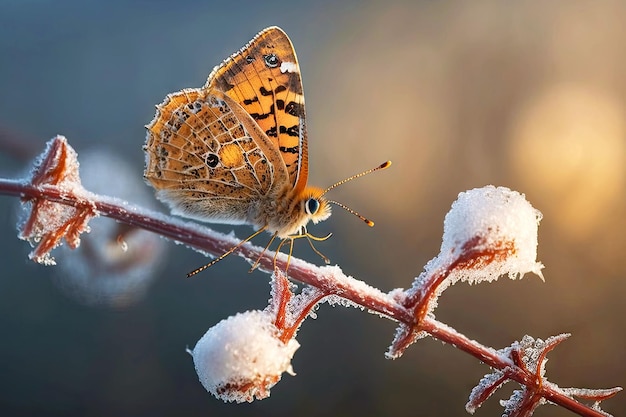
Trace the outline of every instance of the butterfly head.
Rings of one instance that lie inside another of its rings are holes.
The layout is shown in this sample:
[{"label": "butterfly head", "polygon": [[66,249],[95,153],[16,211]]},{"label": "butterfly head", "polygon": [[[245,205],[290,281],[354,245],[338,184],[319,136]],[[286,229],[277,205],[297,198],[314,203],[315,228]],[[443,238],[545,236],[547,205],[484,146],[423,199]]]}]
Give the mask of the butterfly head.
[{"label": "butterfly head", "polygon": [[298,201],[299,205],[297,209],[299,221],[295,229],[299,231],[310,221],[315,224],[325,220],[331,215],[331,204],[339,206],[364,221],[370,227],[374,225],[374,222],[364,217],[355,211],[343,204],[336,201],[325,198],[326,193],[336,187],[354,179],[378,170],[385,169],[392,163],[388,161],[379,166],[340,181],[325,189],[311,186],[306,187],[299,195]]},{"label": "butterfly head", "polygon": [[302,200],[301,201],[301,209],[304,213],[306,215],[307,221],[311,221],[316,224],[327,219],[331,214],[331,208],[327,199],[323,197],[324,192],[321,188],[315,187],[307,187],[304,191]]}]

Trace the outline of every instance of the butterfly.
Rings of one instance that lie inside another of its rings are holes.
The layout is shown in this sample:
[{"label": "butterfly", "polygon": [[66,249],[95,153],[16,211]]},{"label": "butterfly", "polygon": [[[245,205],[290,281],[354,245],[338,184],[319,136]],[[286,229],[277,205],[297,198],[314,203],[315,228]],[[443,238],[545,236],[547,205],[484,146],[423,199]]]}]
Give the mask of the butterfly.
[{"label": "butterfly", "polygon": [[[389,166],[389,162],[339,182],[325,189],[308,185],[308,147],[303,88],[299,65],[293,45],[284,31],[277,27],[269,27],[259,33],[244,47],[212,70],[204,87],[195,89],[188,88],[168,95],[157,108],[155,117],[147,127],[145,180],[155,188],[157,197],[169,205],[173,214],[215,223],[250,224],[258,230],[242,242],[246,242],[263,231],[274,234],[269,244],[277,237],[284,243],[302,237],[319,240],[307,232],[306,225],[310,222],[317,223],[331,216],[331,202],[354,214],[372,226],[372,222],[340,203],[326,199],[325,194],[331,189],[352,179]],[[238,245],[210,263],[187,275],[194,275],[236,250]]]}]

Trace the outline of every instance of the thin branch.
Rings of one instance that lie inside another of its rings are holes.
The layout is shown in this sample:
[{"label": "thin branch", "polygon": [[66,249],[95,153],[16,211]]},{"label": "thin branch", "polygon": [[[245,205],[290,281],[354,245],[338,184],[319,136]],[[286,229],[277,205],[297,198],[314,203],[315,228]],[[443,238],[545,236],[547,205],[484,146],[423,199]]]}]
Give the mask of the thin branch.
[{"label": "thin branch", "polygon": [[[215,256],[219,256],[239,242],[236,238],[217,232],[193,222],[185,222],[175,218],[134,206],[122,201],[85,192],[79,195],[48,185],[34,186],[24,181],[0,179],[0,194],[10,195],[30,199],[43,199],[78,208],[95,207],[97,213],[130,225],[140,227]],[[292,257],[289,263],[288,270],[290,278],[319,288],[328,294],[337,295],[369,310],[410,326],[415,325],[416,318],[412,312],[400,304],[390,295],[370,287],[361,281],[345,276],[338,267],[320,267]],[[507,377],[525,386],[534,382],[527,372],[502,356],[495,350],[470,339],[444,324],[427,316],[420,319],[420,330],[425,331],[435,338],[459,348],[495,369],[505,372]],[[260,269],[271,272],[275,266],[286,271],[288,258],[286,254],[275,254],[248,243],[241,246],[235,253],[252,262],[258,259]],[[548,400],[583,416],[592,416],[601,417],[605,415],[576,401],[554,387],[548,384],[540,389],[540,395]]]}]

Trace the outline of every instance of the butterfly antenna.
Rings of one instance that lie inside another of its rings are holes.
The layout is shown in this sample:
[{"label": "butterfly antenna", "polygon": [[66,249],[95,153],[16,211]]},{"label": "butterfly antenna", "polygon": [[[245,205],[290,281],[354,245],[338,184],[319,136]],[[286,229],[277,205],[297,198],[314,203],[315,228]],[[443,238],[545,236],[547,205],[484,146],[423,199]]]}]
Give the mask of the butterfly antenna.
[{"label": "butterfly antenna", "polygon": [[226,257],[231,254],[238,249],[245,243],[249,241],[256,236],[265,230],[266,226],[258,230],[248,237],[240,242],[218,257],[214,259],[210,262],[188,273],[187,276],[188,278],[193,276],[203,271],[212,266]]},{"label": "butterfly antenna", "polygon": [[[345,183],[358,178],[374,172],[388,168],[391,164],[391,161],[387,161],[382,164],[374,168],[364,171],[360,173],[347,178],[336,183],[325,189],[322,195],[326,194],[330,190]],[[374,226],[374,222],[366,218],[354,210],[341,203],[332,200],[328,200],[328,202],[336,205],[342,208],[360,219],[365,222],[368,226],[372,227]]]},{"label": "butterfly antenna", "polygon": [[374,226],[374,222],[366,218],[354,210],[339,202],[331,200],[327,200],[328,202],[336,205],[342,208],[350,213],[354,215],[366,223],[368,226],[372,227]]},{"label": "butterfly antenna", "polygon": [[374,172],[388,168],[391,164],[391,161],[387,161],[382,164],[374,168],[365,171],[355,175],[351,176],[336,183],[325,189],[322,195],[326,194],[326,193],[335,188],[345,183],[350,181],[361,177]]}]

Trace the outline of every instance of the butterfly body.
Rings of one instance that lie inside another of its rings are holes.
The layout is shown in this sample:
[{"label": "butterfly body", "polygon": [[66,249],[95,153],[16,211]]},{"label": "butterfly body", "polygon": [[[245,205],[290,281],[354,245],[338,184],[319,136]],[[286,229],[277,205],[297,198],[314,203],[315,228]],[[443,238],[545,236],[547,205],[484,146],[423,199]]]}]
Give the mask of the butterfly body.
[{"label": "butterfly body", "polygon": [[257,35],[254,39],[212,71],[204,87],[197,89],[187,89],[171,94],[159,105],[154,119],[147,127],[145,179],[157,190],[157,197],[169,205],[174,213],[209,222],[250,225],[284,238],[302,234],[307,223],[323,221],[330,216],[330,207],[320,188],[308,186],[308,148],[305,121],[304,98],[299,66],[291,41],[280,28],[270,27]]}]

